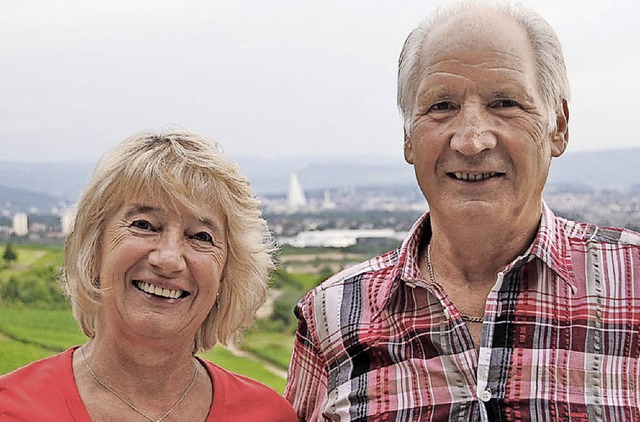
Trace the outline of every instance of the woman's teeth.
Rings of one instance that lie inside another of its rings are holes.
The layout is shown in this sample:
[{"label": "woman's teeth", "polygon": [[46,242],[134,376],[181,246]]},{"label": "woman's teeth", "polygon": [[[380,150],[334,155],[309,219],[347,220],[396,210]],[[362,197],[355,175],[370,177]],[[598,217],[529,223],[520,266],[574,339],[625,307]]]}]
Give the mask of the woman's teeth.
[{"label": "woman's teeth", "polygon": [[134,284],[137,288],[147,293],[166,298],[172,299],[176,299],[182,296],[183,291],[179,290],[168,289],[159,287],[143,281],[135,280]]}]

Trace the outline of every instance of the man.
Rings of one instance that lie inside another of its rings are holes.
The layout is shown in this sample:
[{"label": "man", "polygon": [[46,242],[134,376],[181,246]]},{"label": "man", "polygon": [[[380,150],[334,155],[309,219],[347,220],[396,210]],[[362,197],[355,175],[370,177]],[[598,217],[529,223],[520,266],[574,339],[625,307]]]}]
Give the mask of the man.
[{"label": "man", "polygon": [[507,420],[640,421],[640,235],[623,229],[607,229],[557,218],[541,199],[551,159],[562,155],[568,143],[569,91],[560,44],[551,27],[535,13],[511,6],[492,6],[479,2],[451,5],[411,32],[400,55],[398,101],[404,120],[406,161],[414,167],[417,180],[431,211],[418,220],[399,249],[336,274],[302,299],[295,310],[299,321],[286,394],[302,420],[365,421],[502,421]]}]

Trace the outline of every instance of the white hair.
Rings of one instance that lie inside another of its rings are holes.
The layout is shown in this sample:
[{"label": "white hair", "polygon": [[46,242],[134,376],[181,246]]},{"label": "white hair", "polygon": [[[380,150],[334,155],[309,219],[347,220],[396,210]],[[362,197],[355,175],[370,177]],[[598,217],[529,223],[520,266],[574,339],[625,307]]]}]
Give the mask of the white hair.
[{"label": "white hair", "polygon": [[421,52],[424,41],[435,27],[465,12],[497,12],[513,19],[523,28],[532,47],[536,66],[539,92],[543,100],[548,116],[548,132],[553,132],[556,128],[556,116],[562,113],[562,100],[569,100],[570,90],[560,41],[551,26],[537,13],[518,4],[502,1],[461,0],[450,3],[438,9],[431,15],[424,19],[409,35],[405,41],[399,58],[397,100],[404,124],[404,129],[407,136],[411,135],[416,95],[419,83]]}]

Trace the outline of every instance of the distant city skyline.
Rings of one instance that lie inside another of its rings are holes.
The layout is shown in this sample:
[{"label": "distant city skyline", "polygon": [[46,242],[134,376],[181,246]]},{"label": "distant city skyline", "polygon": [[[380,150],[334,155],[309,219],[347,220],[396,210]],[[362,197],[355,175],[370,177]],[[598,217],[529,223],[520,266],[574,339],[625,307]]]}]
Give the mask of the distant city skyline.
[{"label": "distant city skyline", "polygon": [[[210,2],[121,0],[100,3],[77,0],[20,2],[3,0],[0,49],[5,65],[0,68],[1,115],[0,136],[0,161],[43,162],[96,161],[106,151],[136,131],[179,127],[201,133],[220,142],[228,156],[251,155],[270,157],[372,155],[402,161],[402,124],[395,105],[396,63],[403,40],[424,16],[446,1],[324,0],[299,2],[292,0],[215,0]],[[634,123],[639,110],[640,86],[636,82],[640,59],[638,52],[640,3],[630,0],[523,0],[551,23],[563,43],[572,90],[569,152],[640,146]]]}]

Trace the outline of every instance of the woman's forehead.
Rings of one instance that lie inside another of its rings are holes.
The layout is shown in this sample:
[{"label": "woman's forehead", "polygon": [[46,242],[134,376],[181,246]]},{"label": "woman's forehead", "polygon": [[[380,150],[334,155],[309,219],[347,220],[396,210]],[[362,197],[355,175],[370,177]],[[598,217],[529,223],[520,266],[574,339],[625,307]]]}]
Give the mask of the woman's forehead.
[{"label": "woman's forehead", "polygon": [[152,175],[131,175],[124,179],[128,179],[114,185],[115,191],[115,198],[110,198],[115,200],[120,199],[121,203],[133,201],[152,201],[176,208],[180,206],[192,209],[205,208],[214,200],[215,194],[211,195],[215,189],[209,183],[209,190],[200,184],[187,180],[168,180],[163,177],[155,177]]},{"label": "woman's forehead", "polygon": [[222,208],[218,201],[210,197],[204,199],[200,196],[180,195],[175,195],[165,192],[142,191],[135,195],[127,195],[122,204],[124,208],[139,207],[146,207],[148,211],[154,210],[160,213],[173,211],[182,214],[191,214],[196,217],[205,216],[213,213]]}]

